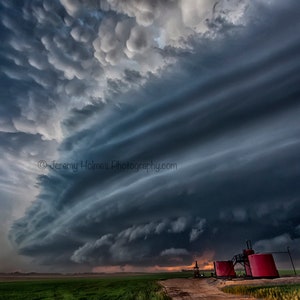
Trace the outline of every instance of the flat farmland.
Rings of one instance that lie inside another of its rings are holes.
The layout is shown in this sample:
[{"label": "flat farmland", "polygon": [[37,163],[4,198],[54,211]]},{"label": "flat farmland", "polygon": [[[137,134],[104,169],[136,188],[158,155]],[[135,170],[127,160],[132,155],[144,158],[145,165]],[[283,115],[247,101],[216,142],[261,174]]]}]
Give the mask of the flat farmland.
[{"label": "flat farmland", "polygon": [[58,274],[54,275],[40,274],[6,274],[0,275],[0,300],[39,300],[61,299],[78,300],[167,300],[174,299],[172,300],[235,299],[278,299],[293,300],[300,299],[300,277],[291,276],[274,279],[256,279],[246,280],[242,278],[238,278],[231,280],[223,280],[209,277],[210,273],[205,273],[205,277],[198,279],[192,279],[192,272],[180,272],[176,273],[161,273],[149,274],[141,273],[139,274],[125,273],[106,275],[108,274],[82,274],[64,275]]},{"label": "flat farmland", "polygon": [[64,276],[60,275],[54,276],[37,275],[31,276],[0,276],[0,300],[11,300],[15,299],[30,300],[48,300],[52,299],[61,300],[115,300],[119,299],[126,300],[168,300],[170,299],[158,281],[177,277],[190,277],[191,273],[165,273],[161,274],[150,274],[120,275],[82,276]]}]

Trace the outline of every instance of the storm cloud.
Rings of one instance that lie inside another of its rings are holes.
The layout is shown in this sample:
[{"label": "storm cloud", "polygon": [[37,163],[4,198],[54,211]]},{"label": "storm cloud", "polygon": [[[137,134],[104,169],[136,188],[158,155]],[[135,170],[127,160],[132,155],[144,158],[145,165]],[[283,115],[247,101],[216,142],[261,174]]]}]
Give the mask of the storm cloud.
[{"label": "storm cloud", "polygon": [[[5,2],[1,4],[1,34],[6,43],[1,46],[1,79],[7,88],[0,88],[3,96],[2,146],[9,161],[27,162],[23,168],[6,168],[11,175],[21,171],[28,186],[35,180],[38,194],[23,215],[11,227],[9,234],[11,242],[21,255],[32,257],[36,265],[47,265],[55,268],[86,269],[104,266],[164,267],[190,265],[195,257],[229,259],[243,248],[245,240],[251,239],[258,251],[282,250],[288,245],[299,261],[300,128],[299,124],[300,104],[300,42],[298,33],[300,25],[300,4],[292,0],[282,3],[257,1],[119,1],[45,1]],[[41,159],[49,165],[44,170],[38,169],[37,164]],[[6,180],[6,191],[11,180]]]}]

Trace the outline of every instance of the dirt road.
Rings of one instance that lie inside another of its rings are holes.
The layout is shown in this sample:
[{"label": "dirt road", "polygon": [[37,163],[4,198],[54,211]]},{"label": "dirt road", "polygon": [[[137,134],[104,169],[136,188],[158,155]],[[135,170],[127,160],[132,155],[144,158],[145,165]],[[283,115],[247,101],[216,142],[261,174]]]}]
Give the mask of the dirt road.
[{"label": "dirt road", "polygon": [[218,288],[219,284],[218,280],[211,278],[207,279],[171,279],[163,281],[160,281],[160,283],[166,290],[169,296],[174,300],[207,300],[236,299],[234,300],[241,299],[249,299],[253,300],[257,298],[242,296],[237,296],[224,293]]},{"label": "dirt road", "polygon": [[273,285],[300,284],[300,277],[285,277],[273,279],[255,279],[247,280],[238,278],[233,280],[219,280],[214,278],[192,279],[172,279],[159,282],[166,290],[170,297],[174,300],[199,300],[204,299],[208,300],[235,299],[251,299],[253,300],[257,298],[246,296],[237,296],[224,293],[219,288],[230,285],[252,285],[256,286],[269,285]]}]

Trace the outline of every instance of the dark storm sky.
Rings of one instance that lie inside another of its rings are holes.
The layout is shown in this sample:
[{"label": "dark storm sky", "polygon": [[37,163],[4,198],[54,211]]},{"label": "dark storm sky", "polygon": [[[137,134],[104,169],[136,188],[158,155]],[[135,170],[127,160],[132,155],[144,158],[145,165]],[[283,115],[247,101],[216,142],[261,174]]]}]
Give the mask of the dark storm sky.
[{"label": "dark storm sky", "polygon": [[[300,120],[300,5],[297,0],[279,1],[173,1],[169,0],[119,1],[43,1],[1,1],[0,6],[1,105],[0,112],[1,182],[0,216],[3,221],[0,238],[5,250],[1,257],[3,269],[28,268],[28,257],[33,260],[33,266],[40,270],[86,270],[97,267],[109,268],[113,266],[142,267],[188,265],[197,257],[212,259],[229,259],[244,247],[245,240],[251,239],[257,251],[283,250],[289,245],[296,259],[300,260]],[[172,169],[148,170],[110,169],[112,160],[125,163],[174,164]],[[96,170],[84,168],[85,162],[103,164]],[[38,163],[42,160],[49,164],[47,168]]]}]

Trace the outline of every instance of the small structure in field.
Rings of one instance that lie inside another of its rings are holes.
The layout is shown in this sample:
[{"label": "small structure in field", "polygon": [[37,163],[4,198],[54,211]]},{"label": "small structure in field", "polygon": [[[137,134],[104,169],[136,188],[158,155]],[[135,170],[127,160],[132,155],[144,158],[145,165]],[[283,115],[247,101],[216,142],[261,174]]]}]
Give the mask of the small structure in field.
[{"label": "small structure in field", "polygon": [[194,278],[199,278],[200,277],[200,273],[197,261],[195,261],[195,265],[193,269],[194,269]]},{"label": "small structure in field", "polygon": [[215,273],[217,278],[235,278],[236,276],[234,267],[238,264],[243,265],[245,272],[245,276],[249,278],[275,278],[279,277],[279,275],[272,253],[256,254],[252,248],[251,241],[247,240],[247,249],[244,249],[242,253],[233,256],[232,260],[226,261],[215,261],[214,264]]}]

